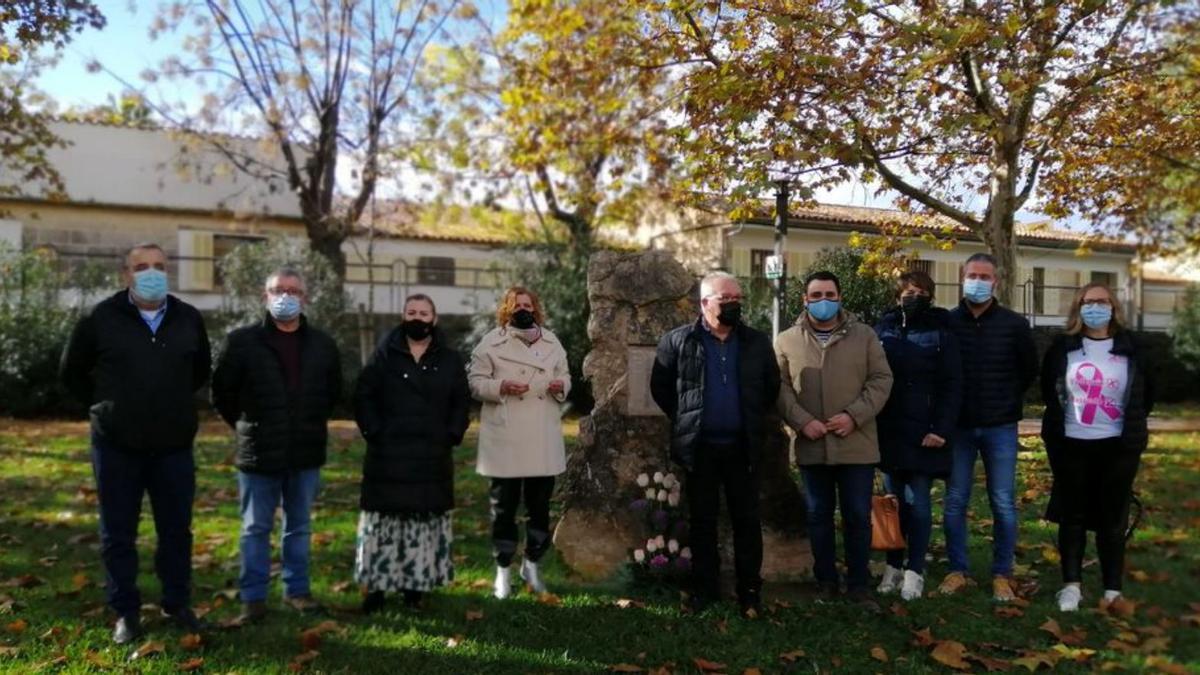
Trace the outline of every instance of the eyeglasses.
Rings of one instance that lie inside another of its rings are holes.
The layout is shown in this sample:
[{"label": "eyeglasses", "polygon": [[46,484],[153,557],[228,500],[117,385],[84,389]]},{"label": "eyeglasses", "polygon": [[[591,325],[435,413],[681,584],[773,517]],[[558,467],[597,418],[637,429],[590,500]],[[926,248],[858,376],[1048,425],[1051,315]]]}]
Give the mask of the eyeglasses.
[{"label": "eyeglasses", "polygon": [[287,295],[298,298],[304,297],[305,291],[301,289],[277,287],[266,289],[269,294],[278,296]]},{"label": "eyeglasses", "polygon": [[1105,306],[1109,306],[1113,303],[1108,299],[1102,298],[1094,298],[1090,299],[1085,299],[1080,302],[1082,306],[1096,305]]},{"label": "eyeglasses", "polygon": [[731,302],[740,302],[744,300],[744,295],[728,295],[714,294],[705,297],[708,299],[716,299],[719,305]]}]

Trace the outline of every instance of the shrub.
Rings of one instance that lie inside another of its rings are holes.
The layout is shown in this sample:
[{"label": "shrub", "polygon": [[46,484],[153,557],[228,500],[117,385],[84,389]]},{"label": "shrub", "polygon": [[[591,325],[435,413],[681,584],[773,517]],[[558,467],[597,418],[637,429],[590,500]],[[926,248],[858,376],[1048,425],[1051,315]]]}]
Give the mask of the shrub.
[{"label": "shrub", "polygon": [[89,305],[93,290],[112,286],[112,273],[95,264],[78,266],[69,273],[50,251],[21,251],[0,244],[0,414],[26,417],[57,414],[81,410],[81,404],[72,400],[58,382],[58,365],[62,352],[76,321]]},{"label": "shrub", "polygon": [[1181,303],[1174,312],[1171,331],[1172,349],[1175,356],[1193,372],[1200,372],[1200,284],[1190,284],[1184,291]]}]

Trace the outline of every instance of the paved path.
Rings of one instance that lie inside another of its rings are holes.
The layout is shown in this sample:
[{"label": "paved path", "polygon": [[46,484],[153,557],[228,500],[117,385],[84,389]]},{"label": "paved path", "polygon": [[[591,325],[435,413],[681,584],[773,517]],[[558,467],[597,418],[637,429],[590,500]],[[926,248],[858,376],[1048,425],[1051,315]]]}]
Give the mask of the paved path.
[{"label": "paved path", "polygon": [[[1177,433],[1195,432],[1200,431],[1200,418],[1184,419],[1163,419],[1151,417],[1149,421],[1149,431],[1154,432]],[[1041,424],[1041,419],[1025,419],[1019,422],[1019,436],[1036,436],[1040,434]]]}]

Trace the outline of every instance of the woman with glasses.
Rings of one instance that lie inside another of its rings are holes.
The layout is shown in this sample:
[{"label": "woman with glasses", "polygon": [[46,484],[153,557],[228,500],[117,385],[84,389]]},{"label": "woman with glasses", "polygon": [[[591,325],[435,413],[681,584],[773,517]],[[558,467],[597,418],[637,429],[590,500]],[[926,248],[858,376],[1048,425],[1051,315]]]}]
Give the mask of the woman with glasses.
[{"label": "woman with glasses", "polygon": [[1056,595],[1061,612],[1076,611],[1081,603],[1082,563],[1088,529],[1095,531],[1106,603],[1121,597],[1125,549],[1125,537],[1133,482],[1148,439],[1147,418],[1153,405],[1148,369],[1131,333],[1124,328],[1120,302],[1103,283],[1091,283],[1076,291],[1064,333],[1057,336],[1044,358],[1040,379],[1045,409],[1041,434],[1045,443],[1054,480],[1047,518],[1059,523],[1058,542],[1064,586]]}]

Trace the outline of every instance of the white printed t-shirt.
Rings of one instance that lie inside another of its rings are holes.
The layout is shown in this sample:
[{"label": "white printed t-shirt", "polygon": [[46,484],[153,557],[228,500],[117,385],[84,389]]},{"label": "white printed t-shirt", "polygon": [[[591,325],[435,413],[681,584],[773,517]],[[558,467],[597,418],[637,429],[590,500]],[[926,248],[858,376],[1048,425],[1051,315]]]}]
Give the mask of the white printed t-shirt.
[{"label": "white printed t-shirt", "polygon": [[1086,440],[1118,437],[1123,431],[1125,396],[1128,385],[1128,358],[1110,353],[1113,346],[1113,339],[1096,340],[1084,337],[1081,349],[1067,353],[1067,365],[1065,381],[1068,397],[1065,413],[1065,435],[1070,438]]}]

